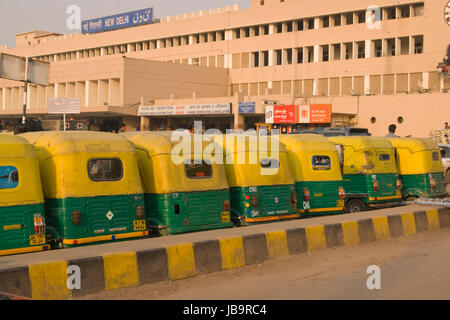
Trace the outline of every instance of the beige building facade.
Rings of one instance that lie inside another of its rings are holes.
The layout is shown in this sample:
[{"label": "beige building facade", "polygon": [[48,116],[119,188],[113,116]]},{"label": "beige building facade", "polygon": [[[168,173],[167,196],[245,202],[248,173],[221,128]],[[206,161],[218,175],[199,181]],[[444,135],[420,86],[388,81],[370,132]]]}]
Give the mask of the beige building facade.
[{"label": "beige building facade", "polygon": [[[448,0],[397,1],[389,0],[319,0],[313,3],[305,0],[252,0],[250,9],[240,9],[239,5],[162,18],[154,24],[95,34],[61,34],[39,31],[18,34],[15,48],[0,47],[0,52],[39,59],[50,63],[50,86],[29,86],[27,111],[30,116],[48,119],[48,98],[80,98],[82,114],[72,117],[97,122],[97,129],[105,119],[125,122],[130,130],[138,126],[142,129],[172,129],[191,126],[194,120],[203,120],[206,127],[231,128],[251,128],[255,122],[265,122],[266,105],[332,104],[332,125],[366,127],[375,135],[385,135],[389,124],[396,123],[399,135],[428,136],[430,130],[442,128],[445,121],[450,122],[450,78],[441,77],[436,68],[443,59],[450,41],[450,26],[443,16]],[[5,122],[17,121],[22,113],[23,84],[0,79],[0,119]],[[172,106],[213,105],[230,103],[230,112],[217,114],[213,112],[192,115],[162,114],[139,117],[139,106]],[[255,102],[254,113],[239,114],[239,103]]]}]

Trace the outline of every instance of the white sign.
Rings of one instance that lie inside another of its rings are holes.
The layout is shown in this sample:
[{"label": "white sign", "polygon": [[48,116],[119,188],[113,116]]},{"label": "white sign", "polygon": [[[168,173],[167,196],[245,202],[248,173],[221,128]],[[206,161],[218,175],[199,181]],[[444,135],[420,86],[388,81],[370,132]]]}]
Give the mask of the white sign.
[{"label": "white sign", "polygon": [[138,114],[140,116],[159,116],[194,115],[220,114],[231,114],[231,103],[224,103],[222,104],[208,104],[198,105],[176,106],[140,106]]},{"label": "white sign", "polygon": [[273,124],[274,122],[274,106],[266,106],[266,124]]},{"label": "white sign", "polygon": [[311,118],[310,116],[311,114],[309,105],[301,105],[303,106],[299,106],[299,123],[307,124],[311,123]]},{"label": "white sign", "polygon": [[80,114],[81,112],[80,103],[80,99],[66,98],[61,98],[59,99],[48,99],[48,109],[49,109],[48,113],[51,114]]}]

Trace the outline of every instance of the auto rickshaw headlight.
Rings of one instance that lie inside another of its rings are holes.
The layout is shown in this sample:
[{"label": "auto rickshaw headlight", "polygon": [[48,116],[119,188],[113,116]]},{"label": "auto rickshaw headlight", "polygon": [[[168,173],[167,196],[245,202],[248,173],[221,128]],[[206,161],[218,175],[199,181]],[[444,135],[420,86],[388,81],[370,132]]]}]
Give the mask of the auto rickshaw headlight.
[{"label": "auto rickshaw headlight", "polygon": [[145,207],[143,206],[137,206],[136,209],[136,216],[138,220],[142,220],[145,219]]},{"label": "auto rickshaw headlight", "polygon": [[80,211],[78,210],[76,210],[72,212],[72,222],[73,224],[78,226],[81,225],[82,221],[82,216]]}]

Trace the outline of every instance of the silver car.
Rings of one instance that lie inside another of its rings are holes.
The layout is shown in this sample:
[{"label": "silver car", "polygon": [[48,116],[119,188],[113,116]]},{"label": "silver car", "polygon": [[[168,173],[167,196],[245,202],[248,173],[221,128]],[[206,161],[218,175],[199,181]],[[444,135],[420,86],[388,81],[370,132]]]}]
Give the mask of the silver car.
[{"label": "silver car", "polygon": [[450,144],[440,144],[439,146],[441,150],[442,160],[444,168],[445,177],[446,179],[446,183],[449,184],[450,182]]}]

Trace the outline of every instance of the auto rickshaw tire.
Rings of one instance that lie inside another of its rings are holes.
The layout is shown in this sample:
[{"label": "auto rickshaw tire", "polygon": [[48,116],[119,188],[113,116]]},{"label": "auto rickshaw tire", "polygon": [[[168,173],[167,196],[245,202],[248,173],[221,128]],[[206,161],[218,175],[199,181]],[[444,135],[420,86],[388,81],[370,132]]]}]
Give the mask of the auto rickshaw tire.
[{"label": "auto rickshaw tire", "polygon": [[[347,210],[347,213],[354,213],[367,211],[367,207],[365,203],[362,200],[358,199],[352,199],[348,201],[346,206]],[[358,210],[354,210],[355,207]]]}]

